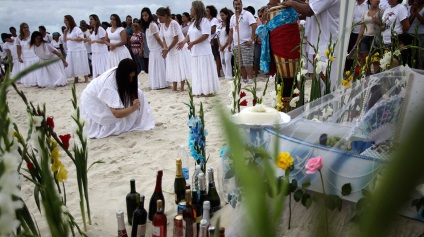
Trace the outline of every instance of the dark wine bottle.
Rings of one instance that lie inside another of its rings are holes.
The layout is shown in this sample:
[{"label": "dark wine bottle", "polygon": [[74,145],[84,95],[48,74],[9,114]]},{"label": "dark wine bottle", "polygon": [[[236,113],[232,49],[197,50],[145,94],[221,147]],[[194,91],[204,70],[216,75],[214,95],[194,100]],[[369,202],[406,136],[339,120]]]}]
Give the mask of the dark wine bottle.
[{"label": "dark wine bottle", "polygon": [[136,180],[132,179],[130,181],[131,192],[127,194],[126,199],[127,216],[129,225],[132,225],[132,216],[135,210],[139,204],[140,199],[140,195],[137,191],[136,193],[135,181]]},{"label": "dark wine bottle", "polygon": [[223,227],[221,227],[219,233],[220,233],[219,237],[225,237],[225,228]]},{"label": "dark wine bottle", "polygon": [[160,170],[157,172],[157,176],[155,189],[153,194],[150,200],[149,205],[149,210],[148,217],[151,222],[157,210],[157,202],[158,200],[162,200],[163,210],[165,209],[165,201],[164,196],[162,190],[162,180],[163,172],[164,171]]},{"label": "dark wine bottle", "polygon": [[201,217],[201,215],[203,212],[203,203],[208,200],[208,195],[206,191],[206,182],[205,177],[203,173],[200,173],[198,177],[199,187],[200,192],[199,196],[198,209],[199,216]]},{"label": "dark wine bottle", "polygon": [[174,189],[175,203],[178,205],[181,201],[185,199],[186,181],[183,175],[182,170],[182,162],[180,158],[177,158],[176,161],[176,174],[174,182]]},{"label": "dark wine bottle", "polygon": [[157,210],[155,214],[154,215],[152,222],[153,227],[152,230],[152,237],[167,237],[167,218],[165,214],[164,213],[163,204],[162,200],[157,200]]},{"label": "dark wine bottle", "polygon": [[220,209],[220,198],[217,192],[214,180],[214,171],[212,167],[211,167],[209,168],[208,169],[209,182],[208,199],[211,204],[211,213],[215,212]]},{"label": "dark wine bottle", "polygon": [[193,208],[191,200],[191,192],[190,190],[186,190],[185,199],[186,201],[186,205],[182,212],[184,223],[185,221],[185,229],[186,229],[185,233],[185,237],[196,237],[197,235],[196,213],[196,210]]},{"label": "dark wine bottle", "polygon": [[145,237],[146,232],[147,212],[144,207],[144,202],[145,198],[143,194],[140,198],[140,200],[138,208],[134,211],[132,219],[133,223],[131,235],[131,237]]}]

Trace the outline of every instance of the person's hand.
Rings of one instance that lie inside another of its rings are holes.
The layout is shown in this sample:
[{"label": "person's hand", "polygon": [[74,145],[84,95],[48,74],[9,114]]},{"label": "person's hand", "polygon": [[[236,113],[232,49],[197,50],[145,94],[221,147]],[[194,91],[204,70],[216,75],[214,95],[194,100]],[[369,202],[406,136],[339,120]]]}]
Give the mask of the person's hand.
[{"label": "person's hand", "polygon": [[183,49],[184,45],[186,42],[184,41],[180,41],[182,42],[177,43],[177,48],[176,46],[177,50],[179,50]]},{"label": "person's hand", "polygon": [[291,0],[285,0],[287,1],[283,1],[283,2],[279,4],[284,6],[291,7],[292,6],[292,2],[294,1]]},{"label": "person's hand", "polygon": [[141,101],[139,99],[135,99],[133,102],[133,106],[131,106],[135,109],[133,110],[138,110],[140,107]]},{"label": "person's hand", "polygon": [[162,52],[162,57],[165,58],[166,58],[166,57],[168,53],[168,49],[163,49]]},{"label": "person's hand", "polygon": [[252,42],[254,41],[250,40],[246,42],[245,43],[246,46],[250,46],[254,43]]},{"label": "person's hand", "polygon": [[228,47],[228,51],[231,52],[232,50],[231,43]]},{"label": "person's hand", "polygon": [[110,44],[110,51],[113,51],[116,47],[114,44]]},{"label": "person's hand", "polygon": [[64,65],[64,67],[68,67],[68,63],[65,61],[63,61]]},{"label": "person's hand", "polygon": [[222,46],[220,46],[220,51],[224,51],[225,48]]},{"label": "person's hand", "polygon": [[88,42],[90,45],[96,43],[95,41],[91,40],[88,41]]},{"label": "person's hand", "polygon": [[188,45],[188,49],[191,50],[191,49],[194,45],[191,41]]}]

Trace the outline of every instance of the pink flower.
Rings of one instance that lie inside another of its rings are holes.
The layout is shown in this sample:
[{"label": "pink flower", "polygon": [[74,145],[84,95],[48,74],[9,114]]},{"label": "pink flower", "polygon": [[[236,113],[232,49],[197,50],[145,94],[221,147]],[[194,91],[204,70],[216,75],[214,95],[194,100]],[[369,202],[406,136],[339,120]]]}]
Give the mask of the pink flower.
[{"label": "pink flower", "polygon": [[322,168],[322,157],[320,156],[319,156],[309,159],[305,167],[306,167],[307,171],[305,172],[308,174],[312,174],[318,171]]}]

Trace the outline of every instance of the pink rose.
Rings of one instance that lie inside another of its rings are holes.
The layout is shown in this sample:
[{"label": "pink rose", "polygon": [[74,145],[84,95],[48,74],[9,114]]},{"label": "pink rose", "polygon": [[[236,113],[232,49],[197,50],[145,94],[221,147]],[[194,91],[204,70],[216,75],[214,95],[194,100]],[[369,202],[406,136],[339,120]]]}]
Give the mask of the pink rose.
[{"label": "pink rose", "polygon": [[318,171],[322,168],[322,157],[320,156],[319,156],[309,159],[305,167],[306,167],[307,171],[305,172],[308,174],[312,174]]}]

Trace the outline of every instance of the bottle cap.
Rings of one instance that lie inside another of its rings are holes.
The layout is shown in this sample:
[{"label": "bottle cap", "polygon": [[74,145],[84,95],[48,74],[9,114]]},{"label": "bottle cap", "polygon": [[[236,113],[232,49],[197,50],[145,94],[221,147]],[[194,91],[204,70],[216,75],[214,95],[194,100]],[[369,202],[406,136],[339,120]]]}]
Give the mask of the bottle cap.
[{"label": "bottle cap", "polygon": [[210,201],[204,201],[203,204],[203,209],[208,209],[209,211],[210,207]]},{"label": "bottle cap", "polygon": [[144,202],[145,200],[145,196],[144,195],[140,195],[140,202]]},{"label": "bottle cap", "polygon": [[124,216],[124,212],[122,210],[118,210],[116,213],[116,217],[119,218]]},{"label": "bottle cap", "polygon": [[163,206],[163,202],[160,198],[158,201],[157,199],[157,208],[162,208]]},{"label": "bottle cap", "polygon": [[182,162],[181,158],[177,158],[176,161],[177,166],[178,164],[182,164]]}]

